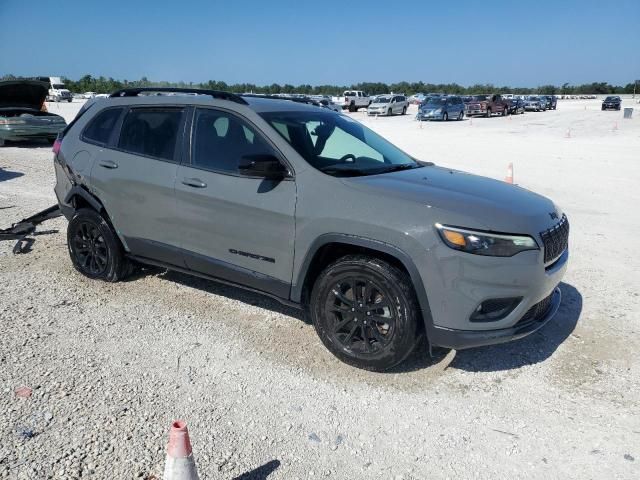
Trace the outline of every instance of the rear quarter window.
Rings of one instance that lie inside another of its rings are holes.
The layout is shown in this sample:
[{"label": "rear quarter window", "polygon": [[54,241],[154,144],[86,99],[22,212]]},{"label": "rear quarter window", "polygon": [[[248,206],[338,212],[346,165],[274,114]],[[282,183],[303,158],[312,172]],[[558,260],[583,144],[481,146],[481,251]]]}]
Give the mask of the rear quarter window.
[{"label": "rear quarter window", "polygon": [[121,108],[110,108],[103,110],[90,120],[83,133],[82,138],[85,141],[102,145],[106,145],[124,109],[120,107]]}]

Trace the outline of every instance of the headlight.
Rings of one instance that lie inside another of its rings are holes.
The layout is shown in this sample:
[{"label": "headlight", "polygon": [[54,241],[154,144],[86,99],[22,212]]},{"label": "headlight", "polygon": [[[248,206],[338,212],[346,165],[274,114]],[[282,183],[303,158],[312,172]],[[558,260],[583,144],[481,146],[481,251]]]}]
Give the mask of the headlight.
[{"label": "headlight", "polygon": [[506,257],[510,257],[523,251],[540,249],[532,237],[524,235],[514,235],[496,234],[485,232],[476,231],[436,224],[436,227],[444,243],[451,248],[473,254],[489,256]]},{"label": "headlight", "polygon": [[432,112],[435,114],[440,114],[442,111],[442,109],[440,108],[435,110]]}]

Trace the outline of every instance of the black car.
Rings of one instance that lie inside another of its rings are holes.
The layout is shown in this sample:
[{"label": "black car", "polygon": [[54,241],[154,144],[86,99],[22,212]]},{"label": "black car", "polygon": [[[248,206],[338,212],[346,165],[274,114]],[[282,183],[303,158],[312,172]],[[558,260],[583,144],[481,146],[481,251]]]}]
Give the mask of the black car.
[{"label": "black car", "polygon": [[621,108],[621,100],[619,96],[609,96],[605,98],[605,99],[602,103],[601,111],[602,110],[609,110],[611,109],[616,110],[620,110]]},{"label": "black car", "polygon": [[547,106],[547,110],[552,110],[550,109],[556,110],[557,104],[557,97],[554,95],[545,95],[540,97],[546,99]]},{"label": "black car", "polygon": [[509,114],[513,114],[524,113],[525,111],[525,106],[524,102],[525,101],[520,98],[513,98],[508,100],[509,104]]}]

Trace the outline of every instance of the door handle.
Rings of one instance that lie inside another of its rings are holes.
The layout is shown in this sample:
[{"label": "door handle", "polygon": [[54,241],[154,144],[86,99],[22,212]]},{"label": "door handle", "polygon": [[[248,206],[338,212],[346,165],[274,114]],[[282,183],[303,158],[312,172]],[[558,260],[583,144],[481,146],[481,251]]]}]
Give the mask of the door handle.
[{"label": "door handle", "polygon": [[197,178],[185,178],[182,180],[182,184],[193,187],[198,188],[203,188],[208,187],[206,183]]},{"label": "door handle", "polygon": [[118,164],[112,161],[108,160],[102,160],[104,161],[99,161],[99,165],[105,168],[111,169],[115,169],[118,168]]}]

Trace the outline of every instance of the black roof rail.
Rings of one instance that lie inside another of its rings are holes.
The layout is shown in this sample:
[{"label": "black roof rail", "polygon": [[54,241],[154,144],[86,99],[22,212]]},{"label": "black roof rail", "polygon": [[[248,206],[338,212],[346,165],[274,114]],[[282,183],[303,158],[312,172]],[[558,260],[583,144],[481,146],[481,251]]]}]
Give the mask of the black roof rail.
[{"label": "black roof rail", "polygon": [[322,106],[321,103],[309,97],[305,96],[289,96],[285,95],[251,94],[242,94],[242,97],[258,98],[262,98],[274,100],[285,100],[308,104],[318,106]]},{"label": "black roof rail", "polygon": [[248,103],[238,95],[230,92],[203,89],[191,88],[158,87],[157,87],[139,87],[135,88],[127,88],[116,91],[110,94],[110,97],[130,97],[137,96],[141,93],[145,92],[172,93],[188,93],[213,96],[213,98],[231,101],[237,103],[247,105]]}]

